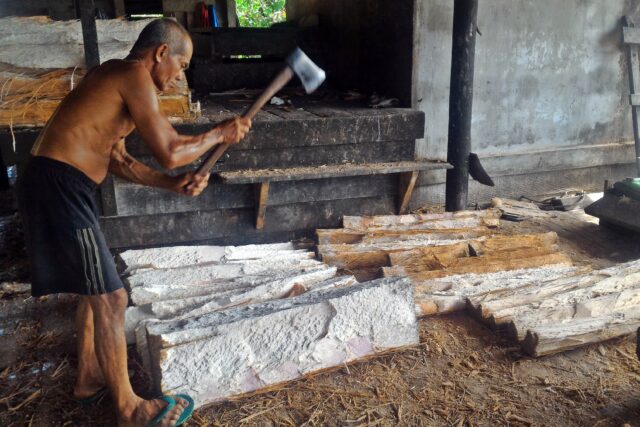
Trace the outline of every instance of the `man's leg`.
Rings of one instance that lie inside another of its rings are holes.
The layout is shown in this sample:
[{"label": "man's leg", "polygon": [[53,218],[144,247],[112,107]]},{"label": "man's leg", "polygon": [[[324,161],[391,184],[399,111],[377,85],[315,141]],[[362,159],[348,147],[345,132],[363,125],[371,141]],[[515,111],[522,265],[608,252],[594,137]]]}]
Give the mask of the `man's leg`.
[{"label": "man's leg", "polygon": [[[124,289],[118,289],[117,291],[97,296],[88,297],[94,315],[95,335],[95,347],[97,358],[108,386],[115,402],[120,423],[126,425],[144,425],[161,411],[166,404],[163,400],[143,400],[134,393],[128,376],[127,363],[127,349],[124,328],[125,312],[128,301],[128,295]],[[177,406],[157,425],[161,427],[171,426],[175,423],[188,403],[181,399],[176,399]]]},{"label": "man's leg", "polygon": [[87,296],[81,296],[76,315],[76,324],[78,340],[78,375],[73,394],[76,399],[83,399],[93,395],[106,385],[95,351],[94,336],[94,325],[93,312]]}]

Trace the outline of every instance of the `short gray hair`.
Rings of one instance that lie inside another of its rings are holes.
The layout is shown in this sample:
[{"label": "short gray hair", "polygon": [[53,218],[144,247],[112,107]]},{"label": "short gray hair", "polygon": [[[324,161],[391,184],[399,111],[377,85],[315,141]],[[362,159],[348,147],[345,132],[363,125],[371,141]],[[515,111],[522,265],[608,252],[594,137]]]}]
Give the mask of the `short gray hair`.
[{"label": "short gray hair", "polygon": [[130,51],[130,56],[139,56],[149,49],[153,49],[163,44],[168,44],[170,53],[174,54],[183,52],[184,48],[184,40],[190,37],[188,31],[179,23],[175,20],[170,18],[161,18],[152,21],[144,27]]}]

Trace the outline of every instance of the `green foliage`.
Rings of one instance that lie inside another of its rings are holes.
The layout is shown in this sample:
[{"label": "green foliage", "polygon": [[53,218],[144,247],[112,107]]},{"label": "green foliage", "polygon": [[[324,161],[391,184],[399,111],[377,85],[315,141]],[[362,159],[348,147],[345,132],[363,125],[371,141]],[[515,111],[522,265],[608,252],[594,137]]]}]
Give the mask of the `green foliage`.
[{"label": "green foliage", "polygon": [[285,9],[285,0],[236,0],[236,8],[240,27],[268,27],[277,22],[282,22],[286,20]]}]

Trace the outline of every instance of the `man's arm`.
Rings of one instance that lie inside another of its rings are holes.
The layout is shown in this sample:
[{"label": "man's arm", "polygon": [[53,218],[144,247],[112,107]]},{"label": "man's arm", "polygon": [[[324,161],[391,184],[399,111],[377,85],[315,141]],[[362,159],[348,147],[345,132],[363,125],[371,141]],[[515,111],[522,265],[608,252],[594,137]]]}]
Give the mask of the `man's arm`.
[{"label": "man's arm", "polygon": [[123,80],[120,93],[132,117],[136,127],[142,138],[149,147],[152,153],[162,166],[168,169],[173,169],[190,163],[199,158],[217,144],[224,143],[229,144],[238,143],[250,128],[251,124],[250,120],[242,118],[231,119],[217,125],[208,132],[198,135],[190,136],[180,135],[161,112],[153,81],[147,70],[140,65],[133,65]]},{"label": "man's arm", "polygon": [[109,167],[109,171],[115,175],[128,181],[143,185],[161,188],[188,195],[195,196],[199,195],[207,185],[209,176],[200,177],[191,172],[186,173],[173,177],[156,170],[140,162],[131,156],[126,150],[124,140],[120,140],[112,149]]}]

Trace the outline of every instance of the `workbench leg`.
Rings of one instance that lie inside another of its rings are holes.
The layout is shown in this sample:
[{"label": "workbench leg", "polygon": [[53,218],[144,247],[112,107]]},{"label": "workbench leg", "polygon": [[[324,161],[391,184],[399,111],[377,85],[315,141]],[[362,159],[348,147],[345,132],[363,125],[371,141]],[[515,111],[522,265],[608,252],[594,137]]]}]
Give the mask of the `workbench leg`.
[{"label": "workbench leg", "polygon": [[409,172],[400,173],[399,178],[399,188],[398,215],[403,215],[408,213],[410,200],[420,171],[413,171]]},{"label": "workbench leg", "polygon": [[256,185],[256,229],[260,230],[264,228],[265,217],[267,204],[269,193],[269,182],[265,181],[260,183]]}]

